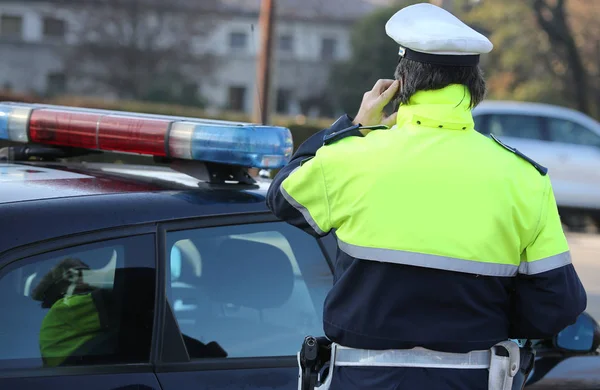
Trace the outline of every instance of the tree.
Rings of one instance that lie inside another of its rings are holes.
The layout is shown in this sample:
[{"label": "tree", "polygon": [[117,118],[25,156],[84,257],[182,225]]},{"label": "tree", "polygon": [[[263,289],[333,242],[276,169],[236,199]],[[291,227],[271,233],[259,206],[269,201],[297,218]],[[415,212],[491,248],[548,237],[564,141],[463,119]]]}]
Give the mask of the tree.
[{"label": "tree", "polygon": [[[600,26],[594,18],[600,13],[600,0],[481,0],[477,1],[461,0],[448,1],[432,0],[437,3],[450,5],[453,13],[468,24],[488,37],[494,43],[494,51],[481,57],[481,64],[486,76],[489,99],[536,101],[572,107],[600,118]],[[355,25],[352,36],[352,57],[347,63],[338,65],[332,77],[333,95],[338,97],[338,103],[347,113],[356,112],[364,92],[379,78],[391,78],[397,59],[397,45],[386,35],[383,27],[388,18],[400,8],[413,2],[404,1],[391,8],[381,9]]]},{"label": "tree", "polygon": [[597,21],[597,18],[600,13],[600,2],[595,0],[570,0],[566,5],[566,12],[568,17],[569,25],[574,36],[574,40],[581,55],[582,61],[587,73],[588,97],[590,100],[592,116],[593,115],[600,119],[600,25]]},{"label": "tree", "polygon": [[591,114],[590,104],[588,98],[587,70],[584,66],[581,54],[575,42],[575,38],[568,24],[565,6],[565,0],[556,0],[553,5],[546,0],[529,0],[531,6],[534,12],[538,24],[545,33],[550,42],[551,52],[559,58],[563,58],[566,65],[569,82],[566,84],[572,87],[566,89],[576,102],[578,109],[587,114]]},{"label": "tree", "polygon": [[[356,113],[360,105],[364,92],[372,88],[375,82],[381,78],[393,78],[398,59],[398,45],[385,33],[385,24],[393,15],[403,7],[422,2],[417,0],[396,0],[392,6],[377,10],[360,21],[352,28],[351,41],[352,57],[346,62],[338,64],[332,69],[330,82],[331,88],[328,95],[336,97],[336,103],[345,113]],[[470,0],[430,0],[434,4],[448,8],[455,14],[470,9]]]},{"label": "tree", "polygon": [[65,48],[66,67],[71,82],[81,90],[91,90],[95,93],[108,92],[120,98],[150,99],[165,101],[174,101],[191,98],[195,104],[199,102],[197,98],[189,95],[190,87],[197,77],[214,65],[214,58],[206,53],[199,53],[195,46],[211,31],[215,23],[211,13],[216,0],[204,0],[198,5],[193,2],[150,0],[86,0],[76,3],[64,0],[63,4],[74,14],[77,21],[74,43]]},{"label": "tree", "polygon": [[530,101],[546,101],[550,103],[561,104],[565,103],[561,93],[555,93],[563,87],[558,81],[548,70],[552,65],[552,59],[549,54],[549,43],[537,26],[533,15],[525,2],[518,0],[506,0],[500,7],[498,2],[483,0],[480,5],[469,10],[461,18],[470,25],[479,26],[487,31],[487,35],[494,45],[492,52],[482,57],[482,66],[485,72],[488,86],[488,98]]},{"label": "tree", "polygon": [[461,16],[470,24],[480,24],[489,32],[488,36],[495,46],[494,50],[486,56],[484,66],[487,76],[490,98],[546,102],[571,107],[592,115],[600,116],[599,47],[600,31],[594,18],[600,11],[600,2],[594,0],[504,0],[500,3],[494,0],[481,0],[478,5]]}]

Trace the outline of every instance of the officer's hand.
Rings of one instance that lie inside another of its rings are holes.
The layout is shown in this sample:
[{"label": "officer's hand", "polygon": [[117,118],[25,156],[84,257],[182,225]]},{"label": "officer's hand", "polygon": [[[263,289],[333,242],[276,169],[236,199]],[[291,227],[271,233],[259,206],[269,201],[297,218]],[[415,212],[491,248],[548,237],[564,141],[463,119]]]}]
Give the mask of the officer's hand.
[{"label": "officer's hand", "polygon": [[383,110],[386,106],[394,97],[399,86],[398,80],[380,79],[376,83],[372,89],[364,94],[359,111],[353,122],[355,125],[360,124],[364,126],[385,125],[389,127],[393,126],[396,121],[397,112],[389,116],[385,116]]}]

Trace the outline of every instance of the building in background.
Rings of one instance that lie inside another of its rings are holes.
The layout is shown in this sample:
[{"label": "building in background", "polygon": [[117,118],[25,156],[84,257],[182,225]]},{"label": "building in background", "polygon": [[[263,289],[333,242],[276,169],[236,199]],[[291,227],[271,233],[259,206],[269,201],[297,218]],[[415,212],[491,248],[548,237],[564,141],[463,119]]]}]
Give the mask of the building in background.
[{"label": "building in background", "polygon": [[[112,98],[140,99],[204,105],[209,110],[232,110],[250,113],[257,95],[256,76],[256,60],[260,42],[258,23],[260,0],[161,0],[22,0],[0,1],[0,87],[18,92],[32,92],[43,95],[71,94]],[[314,115],[329,114],[334,110],[325,91],[331,64],[350,57],[350,30],[355,22],[386,2],[378,0],[278,0],[273,44],[272,109],[277,113]]]}]

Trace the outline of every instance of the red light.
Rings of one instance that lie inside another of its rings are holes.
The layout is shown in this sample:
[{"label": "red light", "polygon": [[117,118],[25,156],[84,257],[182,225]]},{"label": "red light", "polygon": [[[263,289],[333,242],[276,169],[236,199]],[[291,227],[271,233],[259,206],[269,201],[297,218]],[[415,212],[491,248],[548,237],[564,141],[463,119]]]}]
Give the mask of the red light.
[{"label": "red light", "polygon": [[166,156],[165,143],[165,137],[171,121],[167,120],[140,118],[92,113],[71,112],[62,110],[41,109],[32,111],[29,128],[31,141],[46,144],[111,151],[126,152],[160,156]]},{"label": "red light", "polygon": [[165,145],[165,137],[171,121],[156,119],[144,119],[121,116],[106,116],[101,119],[99,130],[99,149],[126,152],[145,154],[160,156],[166,156]]},{"label": "red light", "polygon": [[84,148],[96,149],[96,126],[101,114],[89,113],[81,113],[53,110],[42,109],[33,111],[30,120],[29,128],[31,141],[46,144]]}]

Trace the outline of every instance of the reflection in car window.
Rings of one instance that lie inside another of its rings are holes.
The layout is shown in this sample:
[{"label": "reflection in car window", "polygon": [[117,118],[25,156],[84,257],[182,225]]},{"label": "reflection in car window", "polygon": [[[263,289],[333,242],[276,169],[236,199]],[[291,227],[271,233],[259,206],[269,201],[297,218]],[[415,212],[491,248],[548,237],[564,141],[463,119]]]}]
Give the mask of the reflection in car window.
[{"label": "reflection in car window", "polygon": [[154,302],[154,237],[150,235],[113,240],[61,250],[17,261],[2,270],[0,277],[0,306],[5,314],[0,322],[0,369],[28,368],[136,362],[148,361]]},{"label": "reflection in car window", "polygon": [[592,131],[576,123],[566,120],[553,118],[548,120],[548,128],[550,139],[553,141],[571,144],[596,146],[600,147],[600,136]]},{"label": "reflection in car window", "polygon": [[322,314],[324,299],[332,284],[332,275],[326,260],[316,240],[301,230],[284,223],[279,222],[208,228],[172,232],[167,235],[171,265],[169,299],[192,358],[215,357],[294,356],[307,334],[322,335]]},{"label": "reflection in car window", "polygon": [[490,133],[496,136],[500,136],[540,140],[544,139],[540,121],[537,117],[526,115],[500,114],[495,114],[489,116],[488,127]]}]

